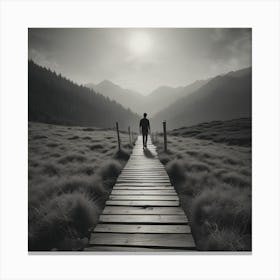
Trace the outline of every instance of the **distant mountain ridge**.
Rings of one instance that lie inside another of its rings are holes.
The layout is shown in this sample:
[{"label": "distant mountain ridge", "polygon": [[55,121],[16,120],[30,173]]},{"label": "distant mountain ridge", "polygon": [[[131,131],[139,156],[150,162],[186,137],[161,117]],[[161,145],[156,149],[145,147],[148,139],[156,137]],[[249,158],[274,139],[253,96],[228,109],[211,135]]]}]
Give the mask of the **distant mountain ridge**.
[{"label": "distant mountain ridge", "polygon": [[252,109],[252,71],[251,67],[229,72],[210,79],[197,81],[184,87],[173,87],[163,86],[158,88],[147,96],[121,87],[107,80],[95,85],[80,86],[56,73],[29,61],[28,66],[28,116],[30,121],[37,121],[68,125],[96,126],[106,128],[114,126],[118,120],[121,128],[126,130],[129,125],[138,130],[140,116],[130,110],[140,113],[147,112],[150,119],[152,130],[162,130],[162,120],[167,120],[167,128],[171,129],[198,124],[198,123],[219,120],[226,120],[238,118],[251,117]]},{"label": "distant mountain ridge", "polygon": [[[183,97],[187,96],[195,90],[196,90],[208,82],[208,80],[198,80],[186,86],[182,87],[174,87],[176,88],[166,86],[160,87],[155,90],[147,96],[146,102],[146,108],[154,112],[153,115],[166,108],[176,101],[177,100]],[[148,102],[149,105],[147,105]]]},{"label": "distant mountain ridge", "polygon": [[144,96],[139,93],[136,92],[131,90],[122,88],[118,85],[113,83],[113,82],[107,80],[103,80],[103,81],[96,85],[92,83],[85,84],[85,86],[117,102],[121,104],[126,108],[130,108],[133,111],[137,113],[142,113],[142,105],[144,98]]},{"label": "distant mountain ridge", "polygon": [[38,65],[29,60],[28,65],[28,117],[29,121],[37,121],[41,122],[68,125],[91,126],[107,128],[113,128],[117,120],[121,129],[127,130],[128,125],[138,131],[138,126],[139,116],[128,109],[126,109],[121,105],[86,87],[78,85],[56,73]]},{"label": "distant mountain ridge", "polygon": [[108,80],[104,80],[98,84],[88,83],[84,85],[87,87],[93,89],[97,92],[123,105],[124,107],[129,108],[133,111],[139,114],[143,114],[143,112],[147,112],[149,116],[152,116],[161,110],[167,107],[175,101],[180,98],[187,95],[200,87],[205,84],[209,80],[200,80],[193,83],[184,87],[175,87],[163,86],[159,87],[153,91],[148,95],[145,96],[137,92],[127,89],[121,87]]},{"label": "distant mountain ridge", "polygon": [[251,82],[252,71],[251,67],[239,70],[230,72],[224,75],[220,75],[210,80],[204,85],[199,88],[188,95],[179,99],[172,104],[155,115],[152,119],[153,128],[161,129],[162,121],[166,119],[168,128],[171,129],[198,124],[199,123],[217,120],[227,120],[246,117],[251,117],[252,109],[252,80]]}]

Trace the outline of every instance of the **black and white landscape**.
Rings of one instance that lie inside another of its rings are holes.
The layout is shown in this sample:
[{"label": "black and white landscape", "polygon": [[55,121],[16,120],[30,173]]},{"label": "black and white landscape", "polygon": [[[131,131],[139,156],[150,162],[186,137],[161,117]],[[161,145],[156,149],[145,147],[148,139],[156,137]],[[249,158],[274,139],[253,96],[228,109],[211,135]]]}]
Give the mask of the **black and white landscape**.
[{"label": "black and white landscape", "polygon": [[[174,29],[166,28],[88,29],[30,28],[28,36],[29,45],[28,76],[28,217],[29,251],[67,250],[144,252],[197,251],[251,251],[251,202],[252,84],[251,51],[251,29],[236,28],[214,29]],[[146,149],[142,150],[142,141],[139,135],[139,122],[146,111],[150,123],[151,131]],[[164,143],[163,120],[167,127],[167,150]],[[117,136],[116,122],[118,122],[120,143]]]}]

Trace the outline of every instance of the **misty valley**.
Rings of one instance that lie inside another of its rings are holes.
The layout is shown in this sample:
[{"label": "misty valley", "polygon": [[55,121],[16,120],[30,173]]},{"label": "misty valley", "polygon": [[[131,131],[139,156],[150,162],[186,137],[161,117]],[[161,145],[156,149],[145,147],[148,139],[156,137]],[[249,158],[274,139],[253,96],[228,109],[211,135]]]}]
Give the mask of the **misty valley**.
[{"label": "misty valley", "polygon": [[[82,250],[88,246],[89,230],[96,226],[103,209],[118,175],[130,156],[133,147],[129,142],[127,127],[131,126],[136,133],[139,117],[132,109],[116,103],[122,99],[117,95],[109,98],[107,94],[103,96],[100,87],[98,93],[84,86],[79,86],[55,73],[41,67],[30,61],[29,66],[29,250]],[[178,101],[174,100],[174,92],[157,104],[163,107],[150,119],[153,132],[153,141],[159,154],[159,159],[165,166],[168,174],[177,192],[183,209],[190,219],[195,242],[198,250],[251,250],[251,118],[251,107],[250,68],[215,78],[207,82],[198,82],[193,89],[196,96],[187,90],[184,97],[182,88],[178,94]],[[168,132],[168,153],[163,150],[162,120],[167,120]],[[114,128],[116,120],[121,125],[122,154],[118,152],[116,134]],[[110,82],[103,83],[104,91],[110,90],[111,94],[115,92]],[[143,97],[153,104],[153,96]],[[125,95],[125,91],[121,91],[120,96]],[[220,98],[221,94],[226,95],[224,99]],[[168,102],[172,104],[164,108]]]}]

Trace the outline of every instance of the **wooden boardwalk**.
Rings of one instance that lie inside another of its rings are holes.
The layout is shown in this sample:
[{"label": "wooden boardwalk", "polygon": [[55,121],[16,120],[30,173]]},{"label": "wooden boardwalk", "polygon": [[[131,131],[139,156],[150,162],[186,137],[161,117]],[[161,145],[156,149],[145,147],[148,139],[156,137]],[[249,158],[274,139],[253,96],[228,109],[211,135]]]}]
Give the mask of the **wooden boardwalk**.
[{"label": "wooden boardwalk", "polygon": [[142,138],[139,136],[130,158],[120,175],[113,189],[100,218],[99,224],[95,228],[91,235],[87,251],[145,252],[168,251],[195,250],[195,246],[186,215],[180,206],[178,197],[161,162],[158,159],[155,147],[149,139],[147,149],[143,152],[142,143]]}]

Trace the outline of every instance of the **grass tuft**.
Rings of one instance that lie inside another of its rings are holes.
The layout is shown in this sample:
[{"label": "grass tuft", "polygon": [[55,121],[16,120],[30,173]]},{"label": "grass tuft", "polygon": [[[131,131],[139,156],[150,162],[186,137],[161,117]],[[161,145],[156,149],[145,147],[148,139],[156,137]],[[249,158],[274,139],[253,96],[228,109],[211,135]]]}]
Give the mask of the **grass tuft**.
[{"label": "grass tuft", "polygon": [[121,149],[121,150],[116,151],[114,155],[113,154],[113,158],[118,160],[127,161],[129,159],[131,152],[129,150],[125,149]]},{"label": "grass tuft", "polygon": [[166,169],[172,182],[173,183],[175,184],[184,181],[185,177],[184,162],[181,160],[176,160],[176,159],[171,161],[166,165]]},{"label": "grass tuft", "polygon": [[104,180],[108,178],[117,178],[120,173],[122,166],[118,161],[114,160],[107,160],[100,168],[98,173],[100,174],[102,179]]},{"label": "grass tuft", "polygon": [[168,136],[168,146],[169,152],[165,153],[163,149],[163,137],[158,137],[156,144],[160,160],[165,166],[169,176],[176,189],[180,199],[181,205],[188,215],[198,250],[221,250],[238,251],[251,250],[251,171],[250,120],[244,119],[224,122],[220,121],[201,124],[194,127],[178,129],[171,132]]},{"label": "grass tuft", "polygon": [[70,162],[82,162],[86,161],[86,160],[85,156],[79,155],[81,154],[72,153],[70,154],[65,156],[58,160],[58,162],[62,164],[66,164]]},{"label": "grass tuft", "polygon": [[29,223],[29,249],[34,250],[50,250],[54,247],[59,247],[59,243],[66,238],[71,238],[84,237],[88,235],[88,229],[94,225],[97,221],[100,211],[85,194],[77,193],[71,193],[63,194],[48,201],[37,209],[35,210],[38,214],[36,223]]},{"label": "grass tuft", "polygon": [[[38,123],[29,123],[29,140],[28,147],[29,151],[28,160],[28,221],[29,225],[28,230],[29,250],[81,250],[88,242],[88,231],[97,224],[100,215],[117,176],[129,157],[131,150],[127,135],[120,134],[122,142],[126,149],[116,156],[115,149],[116,138],[115,131],[90,128],[55,126]],[[72,141],[76,139],[80,141]]]}]

